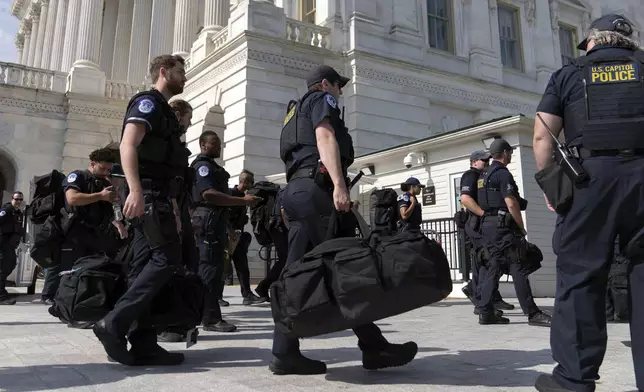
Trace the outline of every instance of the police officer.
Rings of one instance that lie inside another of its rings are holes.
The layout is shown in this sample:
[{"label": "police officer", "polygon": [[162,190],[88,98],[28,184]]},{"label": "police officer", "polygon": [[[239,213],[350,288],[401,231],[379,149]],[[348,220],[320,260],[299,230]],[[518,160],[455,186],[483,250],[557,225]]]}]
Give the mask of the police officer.
[{"label": "police officer", "polygon": [[512,175],[506,166],[511,162],[513,149],[505,139],[496,139],[489,148],[493,161],[479,180],[477,186],[478,203],[484,213],[481,223],[482,234],[481,243],[487,250],[487,259],[479,269],[480,299],[477,304],[480,324],[507,324],[510,320],[494,313],[494,291],[497,290],[500,271],[504,266],[509,269],[521,308],[528,317],[529,324],[537,326],[550,326],[551,316],[541,311],[534,302],[527,271],[523,268],[516,256],[518,240],[526,235],[521,212],[528,203],[519,195],[517,186]]},{"label": "police officer", "polygon": [[[289,219],[289,246],[287,264],[298,262],[307,251],[324,241],[332,211],[348,212],[351,208],[347,183],[347,169],[354,159],[353,143],[340,112],[337,101],[349,79],[341,76],[330,66],[319,66],[313,68],[307,78],[308,91],[286,116],[281,137],[280,154],[284,164],[288,183],[284,192],[282,204]],[[359,339],[358,345],[363,352],[363,367],[373,369],[404,365],[414,358],[418,349],[416,343],[410,342],[400,345],[388,343],[374,323],[353,328]],[[268,368],[275,374],[320,374],[326,372],[326,365],[322,362],[306,358],[300,352],[298,339],[289,338],[275,328],[272,350],[274,357]],[[355,226],[344,225],[344,236],[355,236]]]},{"label": "police officer", "polygon": [[54,299],[60,282],[59,272],[71,269],[74,264],[79,258],[96,253],[115,253],[120,245],[117,241],[113,241],[113,233],[109,232],[107,225],[111,222],[116,227],[121,238],[127,237],[127,231],[123,223],[115,220],[112,206],[118,199],[117,194],[107,179],[117,158],[113,150],[106,148],[93,151],[89,156],[90,163],[86,170],[74,170],[63,181],[62,187],[65,195],[65,212],[61,220],[61,225],[66,233],[65,237],[61,245],[60,264],[47,268],[41,299],[45,304]]},{"label": "police officer", "polygon": [[[230,220],[229,231],[242,233],[239,240],[230,258],[235,267],[236,272],[239,280],[241,292],[243,299],[243,305],[250,305],[260,303],[265,301],[252,293],[250,286],[250,275],[248,257],[248,250],[253,238],[250,233],[244,231],[244,227],[248,223],[247,206],[241,206],[239,207],[230,207]],[[239,184],[233,187],[229,191],[232,196],[243,198],[246,193],[254,184],[254,174],[244,168],[239,176]],[[223,299],[223,287],[219,297]]]},{"label": "police officer", "polygon": [[[574,188],[571,206],[559,216],[553,237],[553,249],[557,257],[557,287],[554,320],[551,331],[551,346],[554,360],[558,363],[551,376],[542,375],[537,379],[536,388],[541,391],[594,391],[599,369],[604,357],[607,342],[605,310],[606,287],[615,240],[618,235],[620,249],[624,249],[644,223],[644,121],[643,54],[637,42],[630,38],[633,32],[632,24],[624,16],[611,14],[593,21],[585,38],[578,47],[587,53],[553,74],[536,111],[557,138],[563,128],[566,143],[580,160],[589,180]],[[637,388],[644,391],[644,302],[644,266],[640,257],[634,260],[630,277],[632,349]],[[537,169],[542,170],[552,164],[553,141],[547,129],[537,118],[533,145]]]},{"label": "police officer", "polygon": [[262,199],[250,195],[238,196],[233,196],[229,194],[228,182],[230,175],[225,169],[216,163],[215,159],[221,156],[221,140],[214,131],[205,131],[200,135],[199,142],[201,152],[191,164],[196,173],[196,179],[193,191],[196,209],[193,215],[193,226],[198,237],[198,244],[200,256],[199,273],[208,290],[204,312],[203,327],[205,331],[228,332],[233,332],[237,327],[223,320],[219,303],[220,296],[223,290],[224,259],[227,240],[228,208],[235,206],[252,206]]},{"label": "police officer", "polygon": [[[129,102],[124,121],[120,149],[120,161],[126,177],[129,193],[123,207],[125,217],[133,220],[134,232],[132,240],[134,253],[149,248],[152,252],[143,267],[133,267],[140,272],[131,279],[128,290],[119,300],[112,311],[94,325],[94,332],[103,345],[109,357],[120,363],[128,365],[177,365],[184,361],[182,353],[169,353],[157,344],[157,335],[153,326],[147,323],[151,302],[172,277],[176,266],[181,263],[181,248],[180,241],[181,221],[176,199],[178,195],[188,153],[181,143],[181,130],[176,116],[167,102],[171,97],[182,92],[186,81],[184,59],[179,56],[161,55],[152,60],[149,72],[154,85],[153,89],[135,95]],[[131,350],[127,350],[126,335],[131,344]]]},{"label": "police officer", "polygon": [[24,234],[24,215],[21,208],[24,198],[22,192],[17,191],[13,193],[11,202],[3,205],[0,209],[0,305],[14,305],[17,301],[9,297],[6,287],[6,279],[12,272],[16,266],[16,250]]},{"label": "police officer", "polygon": [[420,230],[420,226],[422,222],[422,209],[418,203],[416,196],[420,194],[425,185],[421,185],[420,181],[414,177],[410,177],[401,185],[401,189],[404,193],[398,196],[397,203],[399,211],[400,219],[398,223],[399,230],[403,231],[414,230]]},{"label": "police officer", "polygon": [[[472,279],[462,290],[465,295],[470,299],[475,306],[474,314],[480,314],[476,307],[476,302],[480,297],[478,290],[478,277],[480,266],[478,255],[482,245],[481,244],[482,235],[480,231],[480,218],[485,214],[478,204],[478,197],[477,184],[483,170],[489,166],[490,153],[479,150],[471,153],[470,158],[470,169],[463,174],[460,181],[460,193],[462,206],[466,208],[467,214],[467,220],[465,224],[464,230],[471,246]],[[503,315],[502,310],[510,310],[514,309],[514,305],[504,302],[497,288],[494,292],[494,308],[497,310],[496,315]]]}]

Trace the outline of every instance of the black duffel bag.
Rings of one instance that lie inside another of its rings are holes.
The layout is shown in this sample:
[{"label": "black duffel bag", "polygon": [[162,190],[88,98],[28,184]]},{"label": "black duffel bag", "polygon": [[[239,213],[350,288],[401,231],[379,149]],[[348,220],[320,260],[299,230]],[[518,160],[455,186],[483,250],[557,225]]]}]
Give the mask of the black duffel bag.
[{"label": "black duffel bag", "polygon": [[62,277],[55,298],[54,304],[50,313],[55,315],[62,321],[66,323],[75,322],[95,322],[101,319],[112,309],[118,300],[126,291],[127,283],[122,264],[102,254],[95,254],[78,259],[71,270],[61,272]]},{"label": "black duffel bag", "polygon": [[[396,315],[443,300],[451,292],[452,284],[447,258],[439,245],[419,232],[406,232],[386,237],[370,236],[360,215],[353,210],[360,223],[361,231],[366,238],[342,238],[327,240],[306,254],[301,261],[285,266],[278,281],[271,286],[271,305],[276,326],[283,332],[292,337],[311,337],[352,328]],[[336,219],[335,214],[331,219],[330,227]]]},{"label": "black duffel bag", "polygon": [[185,327],[189,329],[198,325],[202,322],[204,305],[205,286],[199,276],[182,267],[177,269],[171,279],[160,291],[156,296],[151,304],[150,317],[144,324],[162,330],[168,327]]}]

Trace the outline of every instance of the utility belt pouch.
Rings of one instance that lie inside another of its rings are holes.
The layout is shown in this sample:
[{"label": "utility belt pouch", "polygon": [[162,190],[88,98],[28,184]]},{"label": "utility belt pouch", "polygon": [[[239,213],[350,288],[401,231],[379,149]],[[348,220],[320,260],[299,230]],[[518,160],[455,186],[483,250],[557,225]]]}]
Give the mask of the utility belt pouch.
[{"label": "utility belt pouch", "polygon": [[205,226],[211,211],[210,209],[203,207],[197,207],[192,215],[190,219],[194,234],[198,237],[202,235],[205,231]]},{"label": "utility belt pouch", "polygon": [[176,225],[176,220],[170,200],[166,198],[155,198],[152,194],[146,193],[144,196],[146,204],[144,213],[140,220],[141,229],[148,242],[150,249],[156,249],[170,243],[179,241],[179,236]]},{"label": "utility belt pouch", "polygon": [[564,168],[557,163],[554,163],[538,172],[534,176],[537,183],[545,195],[551,205],[558,215],[563,215],[568,211],[572,204],[573,198],[574,186],[573,179],[571,179]]},{"label": "utility belt pouch", "polygon": [[497,214],[497,224],[498,228],[506,228],[506,216],[505,212],[501,211],[500,210]]},{"label": "utility belt pouch", "polygon": [[312,178],[317,185],[323,188],[331,188],[333,185],[332,181],[327,169],[321,161],[322,160],[318,160],[318,162],[313,170],[311,179]]}]

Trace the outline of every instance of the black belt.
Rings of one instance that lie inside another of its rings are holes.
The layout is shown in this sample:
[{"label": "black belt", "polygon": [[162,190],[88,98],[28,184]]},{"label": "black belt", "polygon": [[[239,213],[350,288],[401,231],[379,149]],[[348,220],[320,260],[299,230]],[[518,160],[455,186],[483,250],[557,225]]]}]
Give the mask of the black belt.
[{"label": "black belt", "polygon": [[316,169],[314,168],[316,167],[303,167],[305,168],[300,168],[293,173],[290,177],[288,181],[289,181],[300,178],[312,178],[313,173],[311,172]]},{"label": "black belt", "polygon": [[183,177],[174,177],[172,178],[168,178],[164,180],[160,179],[153,178],[147,178],[141,179],[141,184],[143,192],[153,192],[157,193],[173,198],[178,196],[181,192],[181,188],[183,184]]},{"label": "black belt", "polygon": [[644,149],[640,148],[634,149],[618,149],[596,150],[590,150],[583,147],[572,147],[573,150],[579,158],[584,159],[592,157],[609,156],[615,156],[630,157],[644,155]]}]

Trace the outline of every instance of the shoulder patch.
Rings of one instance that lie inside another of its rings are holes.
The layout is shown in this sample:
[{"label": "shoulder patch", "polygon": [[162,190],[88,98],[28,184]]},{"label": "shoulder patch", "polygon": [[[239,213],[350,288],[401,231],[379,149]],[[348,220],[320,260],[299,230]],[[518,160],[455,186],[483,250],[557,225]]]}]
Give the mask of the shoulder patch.
[{"label": "shoulder patch", "polygon": [[146,98],[146,99],[141,100],[138,105],[138,110],[142,113],[148,114],[149,113],[153,111],[155,107],[153,102],[152,101],[152,100]]},{"label": "shoulder patch", "polygon": [[7,215],[6,214],[6,211],[4,210],[0,210],[0,217],[3,216]]},{"label": "shoulder patch", "polygon": [[283,125],[285,126],[291,119],[294,116],[297,105],[295,105],[287,114],[287,116],[285,117]]},{"label": "shoulder patch", "polygon": [[408,202],[410,199],[408,194],[406,192],[405,194],[399,195],[397,198],[398,201],[404,200],[402,201]]},{"label": "shoulder patch", "polygon": [[625,82],[636,82],[640,81],[639,66],[636,61],[629,63],[612,63],[588,66],[589,74],[588,76],[590,84],[627,83]]},{"label": "shoulder patch", "polygon": [[481,179],[478,179],[477,184],[477,189],[480,189],[484,187],[484,181],[481,177]]},{"label": "shoulder patch", "polygon": [[67,180],[68,183],[72,183],[76,181],[77,177],[77,175],[76,173],[72,173],[68,175]]},{"label": "shoulder patch", "polygon": [[330,94],[326,94],[325,98],[327,103],[333,108],[335,108],[337,107],[337,103],[334,97]]},{"label": "shoulder patch", "polygon": [[204,166],[206,165],[199,167],[198,172],[198,173],[201,177],[205,177],[209,174],[209,170],[208,166]]}]

